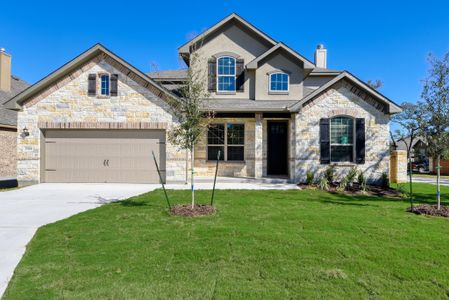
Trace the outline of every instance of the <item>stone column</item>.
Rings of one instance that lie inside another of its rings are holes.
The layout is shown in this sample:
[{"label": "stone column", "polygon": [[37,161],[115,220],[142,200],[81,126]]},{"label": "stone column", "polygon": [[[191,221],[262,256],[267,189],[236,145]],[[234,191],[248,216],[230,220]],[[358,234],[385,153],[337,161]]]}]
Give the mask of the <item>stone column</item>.
[{"label": "stone column", "polygon": [[407,152],[403,150],[393,150],[392,152],[391,150],[390,161],[390,182],[393,183],[400,183],[407,182]]},{"label": "stone column", "polygon": [[263,122],[262,113],[256,113],[255,118],[255,133],[254,137],[255,149],[254,156],[255,166],[255,170],[254,174],[255,178],[262,178],[263,174],[263,128],[262,130]]}]

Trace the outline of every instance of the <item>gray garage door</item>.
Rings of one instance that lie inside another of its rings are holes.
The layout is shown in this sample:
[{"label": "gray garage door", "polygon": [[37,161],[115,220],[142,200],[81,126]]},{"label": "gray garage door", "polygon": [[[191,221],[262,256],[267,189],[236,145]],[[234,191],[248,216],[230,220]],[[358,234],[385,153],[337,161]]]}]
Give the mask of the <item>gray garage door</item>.
[{"label": "gray garage door", "polygon": [[95,183],[104,182],[127,183],[155,183],[159,182],[158,176],[152,155],[153,150],[165,179],[165,131],[161,130],[46,130],[45,135],[45,151],[43,159],[45,182],[90,182]]}]

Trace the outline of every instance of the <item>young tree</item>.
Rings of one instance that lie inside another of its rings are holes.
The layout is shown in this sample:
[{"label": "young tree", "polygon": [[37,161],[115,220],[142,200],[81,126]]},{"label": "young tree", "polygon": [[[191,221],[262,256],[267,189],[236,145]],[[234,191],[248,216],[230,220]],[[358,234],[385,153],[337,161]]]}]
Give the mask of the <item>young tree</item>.
[{"label": "young tree", "polygon": [[429,54],[430,68],[428,72],[428,78],[424,81],[424,85],[422,94],[424,113],[421,119],[421,130],[426,140],[430,157],[436,158],[437,162],[437,208],[440,209],[440,160],[447,156],[449,144],[449,52],[441,60]]},{"label": "young tree", "polygon": [[413,208],[413,200],[412,177],[412,168],[411,151],[412,151],[414,142],[419,134],[420,124],[418,120],[422,117],[422,105],[416,104],[406,102],[401,105],[403,111],[393,116],[392,121],[393,122],[400,126],[394,133],[390,132],[395,148],[397,142],[401,141],[406,145],[407,159],[409,168],[410,202],[411,208]]},{"label": "young tree", "polygon": [[383,83],[381,80],[375,79],[377,80],[368,80],[367,83],[370,87],[376,90],[380,89],[382,87]]},{"label": "young tree", "polygon": [[185,84],[180,88],[179,93],[181,95],[178,100],[174,98],[170,100],[173,111],[179,122],[168,134],[169,140],[180,148],[190,152],[191,177],[192,209],[194,208],[195,204],[194,173],[195,175],[194,164],[194,148],[202,135],[206,130],[213,116],[213,112],[208,110],[206,100],[209,96],[207,88],[207,81],[204,74],[199,66],[201,63],[197,54],[193,53],[190,58],[190,66],[187,71],[187,78]]}]

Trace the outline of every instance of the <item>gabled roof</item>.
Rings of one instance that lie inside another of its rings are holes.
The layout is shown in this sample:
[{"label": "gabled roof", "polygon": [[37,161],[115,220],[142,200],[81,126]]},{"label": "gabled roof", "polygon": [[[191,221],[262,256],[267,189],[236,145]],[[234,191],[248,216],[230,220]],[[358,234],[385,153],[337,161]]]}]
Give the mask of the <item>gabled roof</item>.
[{"label": "gabled roof", "polygon": [[10,109],[20,109],[22,104],[26,101],[65,76],[93,58],[102,53],[107,55],[124,66],[132,72],[169,97],[177,97],[153,80],[147,75],[136,68],[100,44],[98,43],[84,52],[58,69],[48,75],[44,78],[9,100],[5,104],[6,107]]},{"label": "gabled roof", "polygon": [[304,57],[281,42],[279,42],[273,47],[268,50],[264,53],[257,57],[246,65],[247,70],[248,69],[256,69],[258,68],[258,64],[259,62],[273,53],[280,50],[284,50],[291,55],[300,61],[304,64],[304,69],[314,69],[315,65]]},{"label": "gabled roof", "polygon": [[233,20],[237,21],[242,24],[253,32],[261,38],[273,45],[275,45],[276,41],[262,31],[257,28],[253,25],[235,13],[233,13],[217,23],[201,34],[187,42],[178,48],[178,52],[181,54],[185,54],[190,53],[190,46],[203,39],[210,34],[214,32],[229,22]]},{"label": "gabled roof", "polygon": [[388,113],[392,114],[401,112],[402,110],[400,106],[371,87],[350,73],[345,71],[309,94],[300,101],[289,108],[291,111],[296,112],[298,111],[307,103],[338,82],[344,79],[346,79],[353,83],[362,89],[369,94],[375,99],[387,105],[388,107]]}]

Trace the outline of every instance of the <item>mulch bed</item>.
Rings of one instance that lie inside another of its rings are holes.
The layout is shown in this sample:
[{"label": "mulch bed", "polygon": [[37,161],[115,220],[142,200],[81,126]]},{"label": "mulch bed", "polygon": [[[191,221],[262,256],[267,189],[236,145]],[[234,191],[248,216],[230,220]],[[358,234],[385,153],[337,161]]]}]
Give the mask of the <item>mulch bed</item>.
[{"label": "mulch bed", "polygon": [[[384,187],[368,185],[364,193],[356,182],[350,187],[349,185],[343,193],[353,195],[364,195],[384,197],[397,198],[402,198],[402,193],[395,189],[388,187]],[[302,189],[309,189],[314,190],[319,189],[317,185],[297,184]],[[328,192],[335,193],[341,193],[338,190],[338,184],[331,184],[329,188]]]},{"label": "mulch bed", "polygon": [[209,205],[195,205],[193,209],[192,208],[190,204],[182,204],[184,205],[178,204],[180,205],[176,205],[170,209],[170,212],[175,215],[190,217],[196,217],[201,216],[210,215],[216,212],[215,208]]},{"label": "mulch bed", "polygon": [[419,215],[423,214],[425,215],[438,216],[445,217],[449,218],[449,207],[445,206],[440,206],[440,210],[437,209],[437,205],[422,204],[420,205],[415,205],[412,210],[410,207],[406,211],[411,212]]}]

